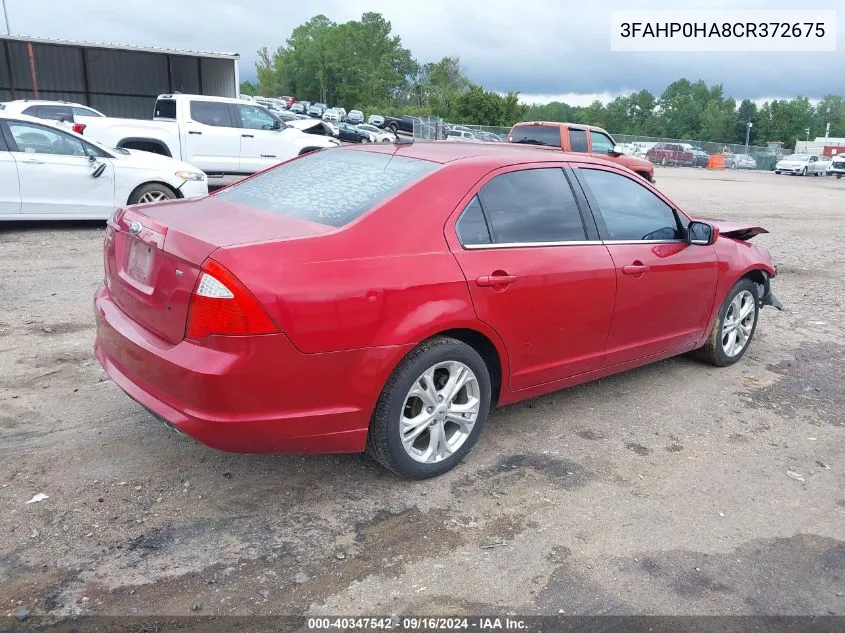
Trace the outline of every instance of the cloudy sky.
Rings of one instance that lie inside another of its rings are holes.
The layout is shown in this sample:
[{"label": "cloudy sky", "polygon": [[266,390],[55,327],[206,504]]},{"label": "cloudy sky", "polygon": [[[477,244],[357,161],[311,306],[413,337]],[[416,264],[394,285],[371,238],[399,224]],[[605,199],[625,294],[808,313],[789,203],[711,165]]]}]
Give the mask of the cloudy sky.
[{"label": "cloudy sky", "polygon": [[[527,102],[560,99],[583,104],[597,97],[603,99],[644,88],[659,94],[668,83],[681,76],[724,84],[726,93],[736,97],[758,99],[804,95],[814,98],[845,93],[845,2],[841,0],[816,0],[800,4],[790,0],[616,0],[533,0],[524,4],[510,0],[14,0],[6,0],[12,34],[19,35],[240,53],[242,78],[254,77],[255,50],[262,46],[275,47],[283,43],[294,27],[320,12],[337,22],[358,18],[364,11],[382,12],[418,61],[434,61],[446,55],[458,55],[470,79],[494,91],[519,90]],[[610,51],[610,13],[612,9],[673,9],[681,7],[704,9],[838,9],[837,53],[630,53]]]}]

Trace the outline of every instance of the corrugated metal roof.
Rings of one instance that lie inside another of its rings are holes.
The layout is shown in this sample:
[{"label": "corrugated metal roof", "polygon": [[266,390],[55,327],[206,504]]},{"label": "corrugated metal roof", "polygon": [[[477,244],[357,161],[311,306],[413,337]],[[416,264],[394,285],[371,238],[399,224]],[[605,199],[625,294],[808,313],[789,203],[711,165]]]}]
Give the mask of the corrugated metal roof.
[{"label": "corrugated metal roof", "polygon": [[156,47],[81,41],[72,41],[38,37],[22,36],[0,35],[0,41],[28,42],[61,46],[68,46],[92,48],[133,51],[177,55],[182,55],[198,57],[229,59],[239,59],[239,53],[211,52],[177,49],[169,49]]}]

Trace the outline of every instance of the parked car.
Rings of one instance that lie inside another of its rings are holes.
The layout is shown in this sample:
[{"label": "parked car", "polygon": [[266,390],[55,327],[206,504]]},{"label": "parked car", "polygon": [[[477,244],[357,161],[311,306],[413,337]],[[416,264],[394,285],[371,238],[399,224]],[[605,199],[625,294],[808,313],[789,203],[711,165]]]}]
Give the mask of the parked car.
[{"label": "parked car", "polygon": [[338,138],[343,141],[355,143],[362,143],[377,142],[373,136],[368,132],[361,130],[347,123],[340,123],[336,124],[338,131]]},{"label": "parked car", "polygon": [[0,110],[11,115],[21,114],[59,122],[62,127],[81,134],[86,126],[86,121],[91,118],[101,118],[106,116],[101,112],[82,104],[60,101],[38,100],[13,100],[2,104]]},{"label": "parked car", "polygon": [[487,142],[501,142],[504,140],[500,136],[494,133],[486,132],[482,131],[479,132],[480,136],[480,140]]},{"label": "parked car", "polygon": [[288,109],[296,102],[296,98],[292,96],[281,96],[277,98],[283,102],[284,102],[286,110],[287,109]]},{"label": "parked car", "polygon": [[831,169],[832,163],[822,156],[811,154],[791,154],[776,163],[774,174],[784,173],[795,174],[806,176],[811,174],[815,176],[824,175]]},{"label": "parked car", "polygon": [[375,114],[371,114],[367,119],[367,123],[376,127],[383,128],[385,123],[385,120],[383,116]]},{"label": "parked car", "polygon": [[390,132],[382,130],[373,125],[367,124],[359,124],[357,128],[370,134],[375,137],[375,142],[393,142],[397,137]]},{"label": "parked car", "polygon": [[456,141],[461,142],[474,141],[478,140],[473,132],[467,130],[452,128],[446,134],[445,140],[450,141]]},{"label": "parked car", "polygon": [[840,153],[842,154],[837,155],[832,158],[831,166],[828,173],[834,174],[837,179],[841,179],[844,174],[845,176],[845,153]]},{"label": "parked car", "polygon": [[647,151],[646,157],[650,162],[664,166],[671,165],[693,166],[696,162],[695,155],[684,144],[678,143],[670,143],[660,142]]},{"label": "parked car", "polygon": [[319,103],[313,103],[308,107],[307,114],[312,117],[321,118],[328,108],[325,104]]},{"label": "parked car", "polygon": [[770,253],[746,241],[765,230],[754,223],[695,220],[646,181],[610,161],[538,149],[455,143],[406,143],[400,152],[393,146],[348,147],[302,156],[203,199],[120,210],[108,223],[104,245],[105,283],[95,291],[96,358],[117,386],[167,424],[212,447],[228,451],[270,453],[369,452],[381,464],[405,477],[420,479],[444,473],[461,461],[476,443],[491,409],[688,352],[716,366],[733,365],[749,350],[762,305],[780,306],[770,283],[776,272]]},{"label": "parked car", "polygon": [[289,111],[296,114],[306,114],[307,110],[303,102],[297,102],[290,105]]},{"label": "parked car", "polygon": [[206,176],[199,169],[178,160],[135,150],[108,149],[58,125],[54,122],[24,115],[0,111],[0,220],[107,219],[119,206],[206,195],[208,191]]},{"label": "parked car", "polygon": [[733,155],[731,163],[731,169],[757,169],[757,162],[751,155],[738,153]]},{"label": "parked car", "polygon": [[325,111],[321,118],[325,121],[329,121],[338,124],[341,120],[340,113],[335,109],[330,109]]},{"label": "parked car", "polygon": [[693,166],[698,167],[705,167],[709,164],[710,155],[700,147],[694,146],[687,144],[683,144],[684,149],[692,154],[694,158]]},{"label": "parked car", "polygon": [[153,121],[129,119],[91,117],[86,120],[84,136],[107,146],[148,151],[181,159],[204,171],[214,184],[225,184],[303,153],[337,145],[330,139],[316,139],[291,127],[258,103],[246,103],[238,99],[181,94],[159,96],[155,105]]},{"label": "parked car", "polygon": [[353,125],[359,125],[364,123],[364,117],[363,113],[359,110],[350,110],[346,117],[346,122],[347,122]]},{"label": "parked car", "polygon": [[621,146],[616,144],[611,135],[601,128],[577,124],[550,122],[523,122],[514,125],[508,134],[508,142],[556,148],[568,152],[590,154],[597,158],[602,158],[627,167],[648,181],[654,183],[654,165],[649,161],[624,154]]},{"label": "parked car", "polygon": [[384,117],[384,122],[382,126],[395,134],[401,132],[412,135],[414,134],[414,128],[415,124],[419,126],[423,125],[422,118],[406,115],[399,117]]},{"label": "parked car", "polygon": [[347,113],[345,109],[346,108],[339,107],[335,107],[334,110],[338,113],[341,122],[346,122]]}]

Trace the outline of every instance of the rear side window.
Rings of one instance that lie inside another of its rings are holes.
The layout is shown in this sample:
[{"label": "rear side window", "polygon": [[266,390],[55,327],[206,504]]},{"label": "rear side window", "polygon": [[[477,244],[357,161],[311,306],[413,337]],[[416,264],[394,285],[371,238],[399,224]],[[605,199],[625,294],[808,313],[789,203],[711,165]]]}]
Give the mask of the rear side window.
[{"label": "rear side window", "polygon": [[158,99],[155,104],[154,117],[159,118],[176,119],[176,101],[172,99]]},{"label": "rear side window", "polygon": [[359,217],[400,190],[425,176],[438,167],[437,163],[386,154],[331,149],[312,153],[221,191],[216,197],[222,200],[261,210],[340,228]]},{"label": "rear side window", "polygon": [[209,126],[226,127],[235,127],[228,104],[224,103],[207,101],[190,101],[190,110],[191,118],[195,121]]},{"label": "rear side window", "polygon": [[456,225],[456,229],[460,243],[465,246],[484,244],[491,244],[491,238],[487,224],[480,204],[477,196],[474,196],[461,215]]},{"label": "rear side window", "polygon": [[585,232],[574,196],[561,168],[543,168],[510,172],[495,177],[482,188],[479,194],[480,201],[489,221],[494,243],[530,243],[580,241],[586,240]]},{"label": "rear side window", "polygon": [[71,107],[72,111],[75,116],[101,117],[101,115],[95,111],[91,110],[87,108],[79,107]]},{"label": "rear side window", "polygon": [[523,126],[515,126],[511,131],[509,137],[509,141],[515,143],[542,145],[561,147],[560,127],[548,125],[525,125]]},{"label": "rear side window", "polygon": [[586,130],[580,129],[573,129],[569,128],[570,146],[572,152],[579,152],[583,153],[587,152],[587,135]]}]

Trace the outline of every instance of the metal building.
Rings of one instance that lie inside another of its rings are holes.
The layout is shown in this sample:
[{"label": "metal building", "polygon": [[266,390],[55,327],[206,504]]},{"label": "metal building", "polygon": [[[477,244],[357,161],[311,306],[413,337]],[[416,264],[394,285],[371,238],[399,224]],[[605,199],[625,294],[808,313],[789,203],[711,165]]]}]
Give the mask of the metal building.
[{"label": "metal building", "polygon": [[89,105],[109,116],[151,119],[155,99],[159,94],[176,92],[216,96],[235,97],[239,94],[238,53],[212,53],[56,40],[0,35],[0,101],[19,99],[42,99],[71,101]]}]

